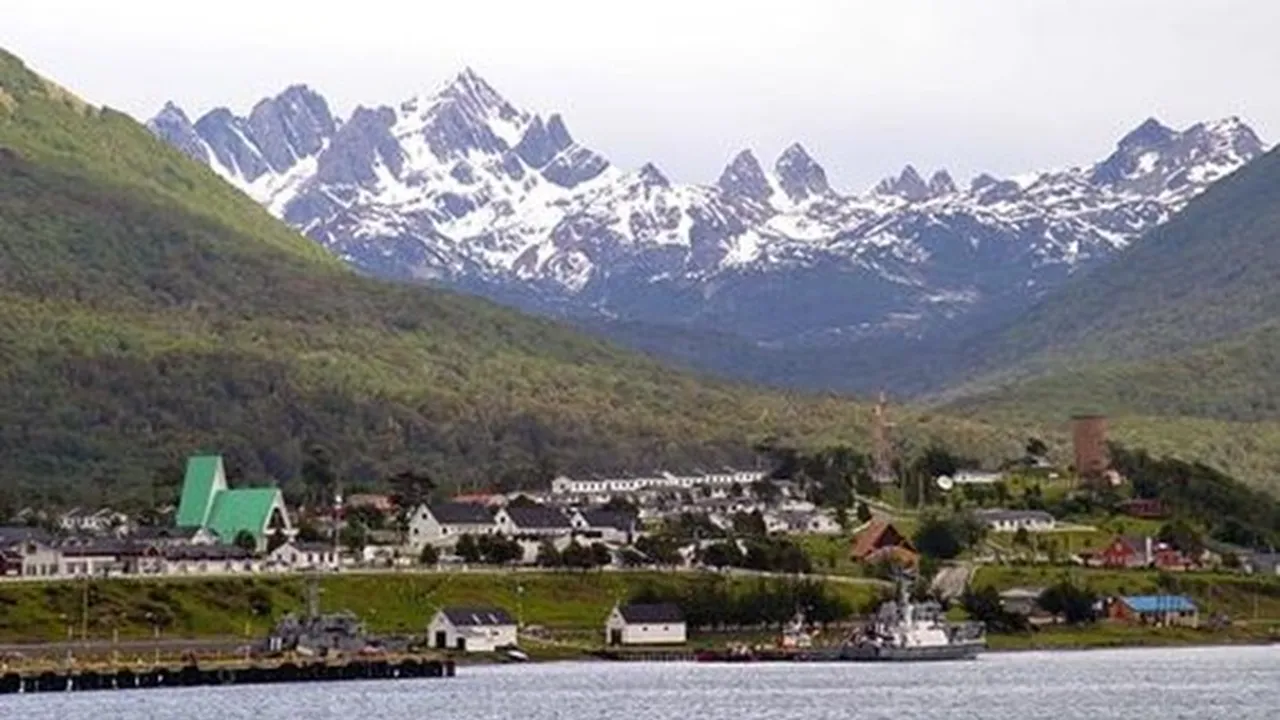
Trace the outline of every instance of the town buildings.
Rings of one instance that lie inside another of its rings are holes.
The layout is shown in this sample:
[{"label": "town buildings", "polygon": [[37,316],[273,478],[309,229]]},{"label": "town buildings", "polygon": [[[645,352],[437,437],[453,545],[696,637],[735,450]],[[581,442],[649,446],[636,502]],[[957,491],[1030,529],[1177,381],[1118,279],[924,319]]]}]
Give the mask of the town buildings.
[{"label": "town buildings", "polygon": [[679,475],[663,472],[648,476],[608,478],[595,477],[586,479],[575,479],[564,476],[556,477],[551,484],[551,492],[555,495],[601,496],[628,495],[645,491],[676,491],[700,488],[726,488],[736,485],[743,489],[764,478],[765,473],[758,471],[743,471],[726,469],[719,472]]}]

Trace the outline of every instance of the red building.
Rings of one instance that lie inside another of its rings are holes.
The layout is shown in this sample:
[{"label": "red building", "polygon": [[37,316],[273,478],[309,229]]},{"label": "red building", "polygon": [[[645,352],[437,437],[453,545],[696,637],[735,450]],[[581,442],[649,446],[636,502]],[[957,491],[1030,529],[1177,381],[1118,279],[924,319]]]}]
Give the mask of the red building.
[{"label": "red building", "polygon": [[900,565],[914,566],[918,559],[918,554],[911,541],[887,521],[878,518],[873,520],[860,532],[854,537],[851,549],[851,558],[856,561],[873,563],[888,559]]},{"label": "red building", "polygon": [[1120,505],[1120,510],[1127,515],[1138,518],[1153,519],[1161,519],[1167,517],[1167,511],[1160,500],[1152,498],[1135,498],[1126,501]]},{"label": "red building", "polygon": [[1132,568],[1153,567],[1164,570],[1185,570],[1193,566],[1194,562],[1177,548],[1150,537],[1116,535],[1103,549],[1090,553],[1089,564],[1109,568]]}]

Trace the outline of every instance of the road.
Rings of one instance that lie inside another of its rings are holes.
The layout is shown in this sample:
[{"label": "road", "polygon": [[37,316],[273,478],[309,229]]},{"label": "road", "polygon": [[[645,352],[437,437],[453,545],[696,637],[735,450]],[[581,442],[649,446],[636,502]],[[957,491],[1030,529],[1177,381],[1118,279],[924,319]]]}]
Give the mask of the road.
[{"label": "road", "polygon": [[[607,567],[588,571],[579,571],[533,567],[508,567],[448,565],[432,567],[381,568],[346,568],[338,572],[330,571],[241,573],[208,573],[194,576],[158,575],[115,575],[108,578],[92,578],[93,583],[108,580],[148,581],[161,582],[177,580],[188,581],[249,577],[264,578],[331,577],[341,575],[412,575],[445,576],[461,573],[503,575],[527,573],[532,574],[597,572],[616,573],[656,573],[720,574],[740,576],[775,578],[795,578],[796,574],[734,568],[718,571],[710,568],[681,566],[675,567],[646,567],[624,568]],[[888,585],[886,581],[873,578],[811,573],[800,577],[847,584]],[[83,582],[84,576],[64,576],[6,577],[0,579],[0,584],[31,582],[45,583],[60,582]]]}]

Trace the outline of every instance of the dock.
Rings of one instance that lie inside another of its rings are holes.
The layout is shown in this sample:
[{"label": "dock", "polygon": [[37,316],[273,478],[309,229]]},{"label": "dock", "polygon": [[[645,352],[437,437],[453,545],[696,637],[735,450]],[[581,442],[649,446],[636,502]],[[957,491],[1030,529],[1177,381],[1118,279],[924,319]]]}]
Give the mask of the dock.
[{"label": "dock", "polygon": [[178,665],[75,667],[36,669],[0,669],[0,694],[134,689],[153,688],[361,680],[383,680],[454,677],[455,665],[453,659],[407,656],[394,658],[349,658],[336,661],[316,660],[289,660],[281,662],[194,662]]}]

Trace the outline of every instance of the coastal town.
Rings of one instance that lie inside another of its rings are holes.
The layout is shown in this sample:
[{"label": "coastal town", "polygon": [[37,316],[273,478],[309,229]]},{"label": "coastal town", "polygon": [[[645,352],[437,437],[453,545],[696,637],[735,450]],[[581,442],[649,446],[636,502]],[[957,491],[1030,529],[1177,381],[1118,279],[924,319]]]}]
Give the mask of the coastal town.
[{"label": "coastal town", "polygon": [[[689,647],[727,627],[775,629],[765,646],[809,646],[874,606],[894,577],[910,572],[918,598],[985,624],[990,631],[1022,634],[1072,625],[1214,630],[1259,619],[1240,616],[1240,604],[1222,603],[1209,585],[1226,576],[1252,581],[1272,609],[1280,577],[1280,555],[1264,548],[1226,542],[1198,528],[1160,497],[1146,497],[1113,465],[1103,417],[1074,418],[1071,463],[1065,469],[1050,461],[1044,444],[1031,438],[1024,454],[996,470],[960,466],[940,448],[917,460],[915,484],[877,472],[875,455],[854,460],[856,478],[835,472],[834,481],[793,451],[777,452],[772,468],[599,477],[555,476],[543,489],[443,494],[433,487],[416,502],[406,503],[404,494],[381,492],[334,493],[332,504],[290,505],[280,489],[232,483],[222,456],[189,457],[176,502],[138,517],[108,508],[24,508],[0,528],[0,595],[5,583],[113,582],[134,579],[189,581],[241,578],[439,577],[448,582],[468,576],[562,577],[567,584],[583,573],[638,577],[755,578],[757,597],[735,612],[701,602],[698,590],[640,588],[599,606],[594,637],[581,647]],[[471,598],[469,604],[421,606],[417,633],[424,646],[452,653],[492,653],[555,641],[556,632],[496,598]],[[867,593],[861,606],[825,593],[800,602],[794,583],[811,581]],[[770,592],[792,598],[771,610]],[[579,621],[569,635],[587,632]]]}]

